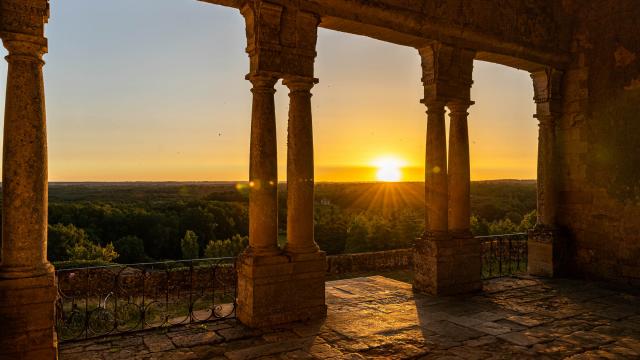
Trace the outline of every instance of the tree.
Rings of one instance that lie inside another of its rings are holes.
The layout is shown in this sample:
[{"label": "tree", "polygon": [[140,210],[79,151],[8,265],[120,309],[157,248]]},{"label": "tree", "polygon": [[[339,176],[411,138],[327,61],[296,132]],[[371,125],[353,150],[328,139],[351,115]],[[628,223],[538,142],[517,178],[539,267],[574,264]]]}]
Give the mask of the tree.
[{"label": "tree", "polygon": [[117,240],[114,244],[115,249],[119,254],[118,259],[120,263],[136,263],[145,261],[147,257],[145,253],[144,243],[142,239],[136,236],[129,235],[121,238]]},{"label": "tree", "polygon": [[58,224],[48,226],[48,237],[47,248],[49,261],[60,261],[67,260],[68,258],[67,250],[78,244],[88,241],[88,237],[85,231],[76,227],[72,224],[66,225],[60,223]]},{"label": "tree", "polygon": [[481,219],[474,215],[472,215],[470,221],[470,227],[471,231],[474,236],[484,236],[489,235],[489,225],[485,219]]},{"label": "tree", "polygon": [[116,252],[112,243],[107,244],[105,248],[87,241],[76,245],[67,250],[68,258],[69,261],[100,261],[109,263],[118,258],[118,253]]},{"label": "tree", "polygon": [[181,250],[183,259],[197,259],[199,256],[199,251],[198,238],[196,234],[192,230],[187,230],[184,237],[181,241]]},{"label": "tree", "polygon": [[402,211],[391,219],[394,233],[393,235],[392,244],[393,248],[408,248],[413,246],[417,238],[420,237],[424,225],[422,219],[418,217],[416,213],[411,211]]},{"label": "tree", "polygon": [[387,250],[393,247],[391,243],[393,241],[392,236],[392,229],[390,223],[384,217],[378,216],[374,216],[369,218],[368,230],[368,242],[369,247],[363,251],[380,251]]},{"label": "tree", "polygon": [[354,218],[349,226],[347,233],[346,243],[344,248],[344,252],[349,253],[353,253],[370,251],[369,236],[369,229],[368,222],[365,216],[361,214]]},{"label": "tree", "polygon": [[233,257],[237,256],[247,247],[248,243],[248,237],[237,234],[230,239],[215,241],[210,241],[207,245],[204,252],[206,258],[210,258],[229,257]]},{"label": "tree", "polygon": [[500,235],[518,233],[518,225],[514,224],[509,218],[504,219],[492,222],[489,225],[489,235]]},{"label": "tree", "polygon": [[519,230],[521,232],[525,232],[534,228],[537,222],[537,214],[536,210],[533,210],[525,215],[520,223]]},{"label": "tree", "polygon": [[327,252],[328,255],[344,253],[344,251],[347,238],[347,232],[348,224],[346,220],[347,216],[335,206],[333,206],[326,208],[317,208],[314,215],[314,237],[316,242],[322,250]]},{"label": "tree", "polygon": [[111,262],[117,258],[118,254],[115,250],[113,244],[110,243],[103,247],[90,241],[88,236],[85,230],[78,228],[72,224],[67,225],[61,224],[49,225],[49,237],[48,244],[49,258],[54,261],[94,261]]}]

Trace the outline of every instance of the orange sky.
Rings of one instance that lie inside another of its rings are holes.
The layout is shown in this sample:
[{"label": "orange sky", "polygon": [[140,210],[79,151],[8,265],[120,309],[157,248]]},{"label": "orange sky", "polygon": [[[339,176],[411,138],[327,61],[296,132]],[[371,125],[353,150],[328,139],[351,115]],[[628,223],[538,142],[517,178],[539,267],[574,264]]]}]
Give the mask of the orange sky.
[{"label": "orange sky", "polygon": [[[250,84],[243,78],[248,69],[243,20],[238,11],[189,0],[67,0],[52,4],[52,15],[47,31],[51,43],[45,71],[50,153],[50,181],[207,180],[246,180],[248,175],[250,104]],[[425,107],[418,102],[422,96],[420,61],[416,50],[362,37],[320,29],[316,75],[321,81],[314,89],[313,103],[316,176],[318,181],[375,181],[374,159],[390,156],[403,160],[402,181],[423,180],[426,122]],[[527,73],[492,64],[475,62],[472,98],[477,103],[471,108],[469,121],[472,179],[535,178],[537,133],[531,81]],[[287,92],[279,83],[276,94],[280,178],[285,181],[286,151]],[[0,64],[0,88],[5,88],[6,62]]]}]

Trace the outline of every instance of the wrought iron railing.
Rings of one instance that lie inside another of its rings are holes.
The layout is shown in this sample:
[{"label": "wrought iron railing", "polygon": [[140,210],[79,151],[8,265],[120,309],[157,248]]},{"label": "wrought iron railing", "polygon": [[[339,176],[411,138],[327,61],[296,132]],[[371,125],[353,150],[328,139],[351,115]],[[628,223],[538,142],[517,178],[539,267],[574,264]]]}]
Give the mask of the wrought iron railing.
[{"label": "wrought iron railing", "polygon": [[175,325],[220,320],[235,316],[236,302],[236,271],[234,258],[218,258],[107,266],[60,270],[56,272],[58,283],[58,297],[56,313],[56,323],[58,338],[62,342]]},{"label": "wrought iron railing", "polygon": [[483,236],[475,237],[481,241],[482,251],[482,278],[487,279],[518,274],[526,273],[527,269],[527,241],[528,237],[526,233]]}]

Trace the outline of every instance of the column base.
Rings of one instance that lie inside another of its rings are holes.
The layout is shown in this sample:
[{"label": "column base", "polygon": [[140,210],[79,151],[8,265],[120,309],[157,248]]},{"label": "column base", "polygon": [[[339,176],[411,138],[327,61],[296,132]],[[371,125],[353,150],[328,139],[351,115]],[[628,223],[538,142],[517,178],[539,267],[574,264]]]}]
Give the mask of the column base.
[{"label": "column base", "polygon": [[563,251],[560,243],[557,229],[545,226],[537,226],[528,232],[528,240],[527,244],[528,250],[528,258],[527,271],[531,275],[546,277],[552,277],[560,275],[563,258]]},{"label": "column base", "polygon": [[325,317],[327,310],[325,299],[326,254],[321,251],[309,254],[285,254],[266,257],[259,257],[244,253],[238,260],[238,271],[237,318],[245,325],[256,328],[272,326],[287,323]]},{"label": "column base", "polygon": [[455,235],[447,233],[426,233],[416,246],[414,257],[414,280],[413,287],[414,291],[434,295],[451,295],[475,292],[482,290],[481,271],[481,247],[480,242],[468,233]]},{"label": "column base", "polygon": [[0,279],[0,332],[0,359],[19,359],[50,360],[57,359],[57,340],[55,332],[55,303],[57,296],[54,271],[40,276],[16,279]]}]

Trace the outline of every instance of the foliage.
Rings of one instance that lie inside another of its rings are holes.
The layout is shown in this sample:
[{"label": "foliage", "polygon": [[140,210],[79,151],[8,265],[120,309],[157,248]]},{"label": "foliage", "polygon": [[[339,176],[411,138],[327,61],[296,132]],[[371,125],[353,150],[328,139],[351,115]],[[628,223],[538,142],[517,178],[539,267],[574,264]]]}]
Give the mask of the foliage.
[{"label": "foliage", "polygon": [[536,211],[534,210],[520,217],[523,219],[519,223],[515,223],[510,218],[506,218],[490,222],[484,219],[481,219],[476,216],[472,216],[471,221],[471,230],[474,235],[479,236],[494,235],[518,233],[524,233],[533,228],[536,223]]},{"label": "foliage", "polygon": [[147,260],[147,257],[145,253],[144,243],[143,240],[136,236],[128,235],[117,240],[114,244],[114,246],[119,255],[118,260],[121,263],[127,263],[127,264],[143,262]]},{"label": "foliage", "polygon": [[187,230],[184,237],[181,241],[181,248],[182,258],[186,260],[191,259],[197,259],[199,256],[199,251],[198,236],[192,230]]},{"label": "foliage", "polygon": [[334,206],[329,206],[327,207],[318,207],[314,214],[314,236],[315,240],[321,249],[327,252],[328,255],[344,253],[347,231],[348,217],[345,216],[340,209]]},{"label": "foliage", "polygon": [[82,229],[78,228],[72,224],[67,225],[61,224],[49,225],[48,243],[49,259],[56,261],[77,261],[79,260],[111,262],[118,257],[118,253],[116,252],[112,243],[110,243],[103,247],[90,241],[86,232]]},{"label": "foliage", "polygon": [[207,245],[204,252],[206,258],[234,257],[240,254],[248,245],[248,236],[243,236],[236,234],[230,239],[215,241],[210,241]]},{"label": "foliage", "polygon": [[[211,240],[231,238],[234,234],[248,235],[248,210],[246,204],[240,203],[203,200],[184,201],[177,197],[174,201],[150,202],[131,201],[126,203],[114,202],[59,202],[50,204],[49,222],[53,224],[57,223],[72,224],[85,230],[90,239],[103,245],[110,242],[116,243],[120,239],[127,236],[135,236],[142,239],[147,258],[160,259],[181,259],[181,236],[188,230],[192,230],[198,237],[201,250]],[[117,199],[122,195],[113,195]]]},{"label": "foliage", "polygon": [[[229,183],[193,183],[89,184],[52,184],[50,188],[49,223],[49,234],[48,251],[50,260],[58,262],[72,260],[71,256],[82,258],[99,258],[124,263],[183,258],[183,239],[189,230],[196,240],[188,245],[189,258],[201,255],[218,257],[235,256],[246,246],[248,233],[248,186]],[[424,183],[381,184],[377,183],[316,183],[314,226],[315,238],[321,249],[330,254],[386,250],[411,246],[424,229]],[[471,230],[476,236],[512,232],[524,232],[535,225],[536,187],[534,181],[488,181],[471,183],[471,203],[472,207]],[[279,237],[286,240],[286,185],[280,184],[278,197]]]},{"label": "foliage", "polygon": [[62,224],[48,225],[48,239],[47,246],[48,256],[51,261],[55,261],[68,260],[67,250],[76,244],[88,241],[88,237],[85,231],[76,227],[72,224],[66,225]]},{"label": "foliage", "polygon": [[111,242],[104,247],[88,242],[83,242],[75,245],[67,250],[69,260],[74,261],[80,260],[95,261],[103,261],[109,263],[116,259],[119,256]]},{"label": "foliage", "polygon": [[[422,231],[423,221],[416,213],[408,210],[399,212],[388,216],[383,216],[379,214],[363,212],[352,214],[333,208],[328,213],[316,212],[316,240],[321,248],[329,253],[351,253],[386,250],[411,247]],[[344,243],[344,247],[338,247]]]},{"label": "foliage", "polygon": [[71,269],[77,268],[94,267],[112,265],[112,263],[99,260],[71,260],[67,261],[59,261],[53,262],[54,267],[55,265],[56,270]]}]

